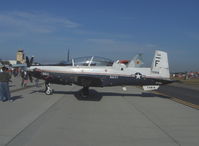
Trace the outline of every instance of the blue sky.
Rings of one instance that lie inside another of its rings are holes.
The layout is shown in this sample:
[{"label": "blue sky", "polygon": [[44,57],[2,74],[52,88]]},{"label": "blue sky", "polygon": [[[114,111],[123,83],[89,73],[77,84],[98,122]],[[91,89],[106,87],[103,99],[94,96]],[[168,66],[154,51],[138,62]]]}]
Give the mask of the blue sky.
[{"label": "blue sky", "polygon": [[70,48],[72,57],[93,55],[107,57],[113,59],[130,59],[138,53],[144,53],[144,63],[150,66],[154,53],[156,49],[167,51],[169,55],[169,62],[171,71],[176,71],[199,70],[199,0],[70,0],[36,0],[32,1],[24,0],[18,0],[8,1],[2,0],[0,7],[0,59],[11,59],[15,58],[15,53],[20,47],[25,50],[26,55],[34,55],[39,62],[54,62],[65,59],[66,55],[66,48]]}]

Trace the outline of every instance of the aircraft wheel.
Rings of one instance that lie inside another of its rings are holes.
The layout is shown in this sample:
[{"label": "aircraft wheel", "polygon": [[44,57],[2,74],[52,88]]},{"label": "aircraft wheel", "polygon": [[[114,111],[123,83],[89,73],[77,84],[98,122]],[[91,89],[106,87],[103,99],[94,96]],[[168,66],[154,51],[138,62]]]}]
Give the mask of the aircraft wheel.
[{"label": "aircraft wheel", "polygon": [[46,95],[50,95],[53,94],[53,90],[51,89],[47,89],[45,92]]}]

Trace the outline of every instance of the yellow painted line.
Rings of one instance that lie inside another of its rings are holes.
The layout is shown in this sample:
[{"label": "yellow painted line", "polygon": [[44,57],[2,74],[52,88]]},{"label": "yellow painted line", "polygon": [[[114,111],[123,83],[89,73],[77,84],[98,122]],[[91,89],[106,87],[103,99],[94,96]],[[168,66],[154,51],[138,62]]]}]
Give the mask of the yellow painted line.
[{"label": "yellow painted line", "polygon": [[188,106],[192,108],[198,109],[199,111],[199,105],[194,104],[180,99],[176,97],[170,96],[166,94],[158,92],[159,91],[153,91],[154,93],[160,95],[164,96],[169,97],[170,100],[177,102],[184,105]]}]

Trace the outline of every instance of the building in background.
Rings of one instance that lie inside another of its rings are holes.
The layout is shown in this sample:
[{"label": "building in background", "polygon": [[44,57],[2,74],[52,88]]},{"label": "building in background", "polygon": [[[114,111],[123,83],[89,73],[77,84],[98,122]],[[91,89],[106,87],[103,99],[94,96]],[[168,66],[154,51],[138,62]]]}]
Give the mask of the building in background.
[{"label": "building in background", "polygon": [[16,55],[16,59],[17,63],[19,63],[24,64],[25,62],[25,57],[24,50],[23,49],[19,49]]},{"label": "building in background", "polygon": [[4,60],[0,59],[0,69],[4,66],[8,67],[9,68],[19,68],[26,67],[25,55],[23,50],[21,49],[19,49],[16,54],[16,60]]}]

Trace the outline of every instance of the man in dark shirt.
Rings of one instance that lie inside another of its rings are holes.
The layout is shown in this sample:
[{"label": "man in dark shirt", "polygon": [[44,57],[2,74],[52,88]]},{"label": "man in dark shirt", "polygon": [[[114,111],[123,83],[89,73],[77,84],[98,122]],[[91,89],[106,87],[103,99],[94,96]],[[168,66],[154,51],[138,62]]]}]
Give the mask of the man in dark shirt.
[{"label": "man in dark shirt", "polygon": [[10,100],[8,101],[12,101],[14,100],[10,99],[9,82],[11,77],[7,71],[7,69],[8,68],[4,67],[2,69],[3,72],[0,72],[0,100],[4,102],[5,101]]}]

